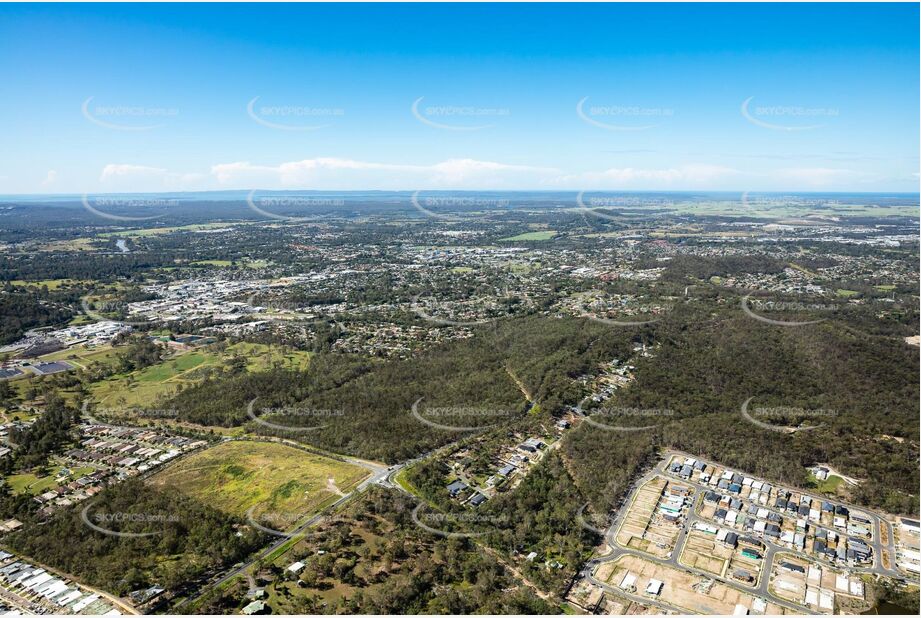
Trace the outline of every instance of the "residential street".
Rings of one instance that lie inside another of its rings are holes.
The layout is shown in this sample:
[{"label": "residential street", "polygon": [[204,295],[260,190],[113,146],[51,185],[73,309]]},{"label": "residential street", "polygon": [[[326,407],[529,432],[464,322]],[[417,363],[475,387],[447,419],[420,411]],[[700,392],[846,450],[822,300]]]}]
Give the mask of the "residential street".
[{"label": "residential street", "polygon": [[[775,555],[781,551],[799,555],[813,562],[820,562],[813,557],[774,543],[767,535],[763,539],[765,546],[761,575],[756,587],[746,586],[736,581],[680,564],[679,560],[689,532],[696,522],[714,523],[700,517],[697,512],[705,492],[714,488],[688,479],[677,479],[667,469],[667,464],[674,455],[685,455],[677,452],[669,451],[660,462],[633,483],[623,504],[619,509],[605,537],[610,552],[587,563],[582,573],[590,582],[614,594],[626,597],[638,602],[685,613],[686,609],[673,607],[659,599],[629,594],[618,588],[596,579],[593,574],[599,564],[616,560],[623,555],[633,555],[658,564],[678,569],[717,581],[741,591],[759,596],[770,602],[800,613],[810,609],[781,598],[769,591],[770,578]],[[673,479],[694,489],[690,497],[692,502],[675,541],[675,547],[667,558],[658,558],[646,553],[623,547],[616,542],[616,534],[630,505],[635,498],[637,490],[657,475]],[[875,521],[875,532],[872,542],[868,541],[874,552],[874,563],[872,567],[847,567],[846,571],[881,575],[891,577],[902,577],[895,569],[884,569],[880,560],[882,549],[886,549],[894,561],[895,551],[891,525],[878,515],[862,508],[853,507],[868,514]],[[888,543],[884,547],[880,542],[880,526],[889,526]],[[768,510],[786,517],[789,515],[766,506]],[[814,498],[819,497],[805,492],[801,492]]]}]

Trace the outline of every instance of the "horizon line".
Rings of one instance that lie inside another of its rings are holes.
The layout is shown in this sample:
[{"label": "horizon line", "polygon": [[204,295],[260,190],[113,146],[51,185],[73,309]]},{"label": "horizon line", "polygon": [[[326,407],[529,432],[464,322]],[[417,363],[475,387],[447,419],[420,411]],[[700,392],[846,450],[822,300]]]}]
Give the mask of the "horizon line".
[{"label": "horizon line", "polygon": [[762,195],[768,194],[821,195],[900,195],[921,197],[921,191],[884,190],[870,191],[826,190],[799,190],[709,189],[705,188],[691,189],[534,189],[523,188],[517,189],[341,189],[271,189],[220,189],[173,191],[132,191],[37,193],[0,193],[0,199],[29,197],[30,198],[59,198],[110,195],[193,195],[227,193],[237,193],[246,194],[251,192],[274,193],[322,193],[331,194],[368,193],[395,194],[408,193],[535,193],[555,194],[566,193],[630,193],[635,194],[652,193],[679,194],[702,193],[727,194],[743,194],[748,193]]}]

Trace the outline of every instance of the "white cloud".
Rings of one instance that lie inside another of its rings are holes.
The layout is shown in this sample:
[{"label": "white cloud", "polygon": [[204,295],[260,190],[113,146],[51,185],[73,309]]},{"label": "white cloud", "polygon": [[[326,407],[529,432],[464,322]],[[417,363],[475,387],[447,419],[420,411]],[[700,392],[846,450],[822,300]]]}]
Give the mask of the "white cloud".
[{"label": "white cloud", "polygon": [[211,167],[211,174],[223,188],[263,188],[348,189],[464,189],[525,188],[539,184],[548,174],[558,173],[557,169],[464,159],[451,159],[430,165],[396,164],[333,158],[317,158],[282,163],[276,166],[256,165],[246,162],[237,162],[218,164]]},{"label": "white cloud", "polygon": [[597,172],[586,172],[561,176],[548,180],[547,184],[563,188],[632,189],[676,189],[711,186],[715,183],[740,175],[740,171],[727,167],[708,164],[691,164],[668,168],[611,168]]},{"label": "white cloud", "polygon": [[168,173],[166,169],[145,166],[126,164],[108,164],[103,169],[100,179],[101,182],[107,182],[121,178],[131,178],[136,179],[144,177],[149,178],[162,178]]},{"label": "white cloud", "polygon": [[163,168],[129,164],[108,164],[103,169],[99,180],[104,189],[136,192],[174,190],[252,189],[391,190],[442,189],[525,189],[541,185],[547,177],[561,173],[557,169],[470,159],[451,159],[428,165],[377,162],[338,158],[321,157],[268,165],[242,161],[214,164],[207,174],[176,173]]},{"label": "white cloud", "polygon": [[42,182],[42,186],[46,187],[51,186],[57,181],[58,176],[58,172],[55,170],[48,170],[45,178]]},{"label": "white cloud", "polygon": [[432,166],[436,182],[450,185],[455,183],[462,184],[471,178],[480,178],[494,176],[525,177],[529,176],[533,177],[544,176],[548,174],[559,173],[558,169],[540,167],[513,165],[467,159],[452,159]]},{"label": "white cloud", "polygon": [[207,178],[204,174],[192,173],[175,173],[163,168],[128,164],[108,164],[103,168],[100,178],[100,182],[104,189],[137,192],[151,192],[169,190],[198,190],[207,188]]},{"label": "white cloud", "polygon": [[864,174],[853,170],[833,168],[813,167],[809,168],[788,168],[777,170],[776,177],[783,180],[787,185],[798,187],[804,187],[827,188],[833,186],[848,186],[849,181],[860,181]]},{"label": "white cloud", "polygon": [[556,168],[514,164],[457,157],[429,164],[390,163],[330,157],[319,157],[279,163],[274,165],[241,161],[214,164],[205,173],[182,173],[158,167],[129,164],[108,164],[103,168],[100,178],[100,189],[106,191],[145,192],[191,190],[237,189],[398,190],[497,190],[520,189],[601,190],[841,190],[879,182],[880,178],[863,171],[820,166],[746,170],[720,165],[696,162],[659,167],[615,167],[594,171],[565,172]]}]

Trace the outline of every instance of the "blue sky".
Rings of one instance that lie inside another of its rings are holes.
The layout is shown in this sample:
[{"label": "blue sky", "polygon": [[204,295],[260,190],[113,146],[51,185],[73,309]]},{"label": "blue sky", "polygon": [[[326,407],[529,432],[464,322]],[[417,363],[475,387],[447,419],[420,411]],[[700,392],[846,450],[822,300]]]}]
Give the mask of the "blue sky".
[{"label": "blue sky", "polygon": [[0,194],[247,189],[524,189],[858,191],[917,191],[919,158],[919,45],[917,4],[633,5],[217,5],[0,5],[0,136]]}]

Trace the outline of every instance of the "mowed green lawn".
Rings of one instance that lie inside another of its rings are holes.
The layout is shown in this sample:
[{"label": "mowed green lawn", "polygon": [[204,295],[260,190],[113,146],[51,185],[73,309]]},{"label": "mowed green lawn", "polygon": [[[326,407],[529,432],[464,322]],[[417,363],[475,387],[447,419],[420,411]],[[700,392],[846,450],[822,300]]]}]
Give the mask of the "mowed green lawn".
[{"label": "mowed green lawn", "polygon": [[[80,369],[88,368],[92,363],[99,363],[103,365],[115,365],[117,351],[109,346],[103,346],[96,348],[90,348],[79,346],[74,348],[61,350],[38,357],[37,361],[46,362],[65,360]],[[16,396],[24,400],[27,392],[34,381],[38,379],[32,372],[27,371],[8,382],[16,392]],[[73,389],[66,389],[60,392],[65,398],[72,401],[74,397]]]},{"label": "mowed green lawn", "polygon": [[516,236],[500,239],[502,241],[544,241],[552,239],[556,236],[557,232],[552,230],[548,230],[546,231],[538,231],[522,233]]},{"label": "mowed green lawn", "polygon": [[281,530],[290,529],[300,520],[315,513],[338,497],[334,489],[329,486],[330,477],[339,491],[347,492],[369,475],[368,470],[359,466],[314,454],[284,444],[243,440],[226,442],[192,455],[152,477],[148,482],[158,488],[179,492],[230,514],[244,517],[251,508],[254,518],[267,526]]},{"label": "mowed green lawn", "polygon": [[46,362],[58,360],[68,360],[79,366],[87,366],[95,362],[103,364],[110,365],[115,363],[118,351],[112,347],[107,345],[98,347],[90,348],[82,346],[61,350],[41,356],[40,360]]},{"label": "mowed green lawn", "polygon": [[206,349],[188,351],[166,359],[161,363],[127,374],[118,374],[91,386],[91,392],[96,402],[103,407],[143,407],[155,405],[158,399],[175,394],[183,383],[187,386],[197,383],[202,377],[198,370],[210,367],[222,367],[237,355],[247,358],[247,371],[255,372],[268,370],[275,364],[288,369],[307,369],[310,353],[301,351],[285,352],[278,348],[260,344],[238,343],[220,352],[216,352]]},{"label": "mowed green lawn", "polygon": [[[27,473],[12,475],[6,478],[6,482],[14,494],[27,492],[33,495],[37,495],[55,487],[59,484],[57,474],[65,466],[59,465],[55,465],[49,469],[49,474],[43,477],[39,477],[31,473]],[[74,480],[95,472],[95,468],[87,466],[85,467],[69,468],[70,474],[62,479],[65,483]]]},{"label": "mowed green lawn", "polygon": [[829,475],[826,480],[822,481],[818,480],[814,475],[810,474],[810,478],[813,482],[817,491],[824,494],[835,495],[837,494],[839,488],[843,482],[842,478],[836,475]]}]

